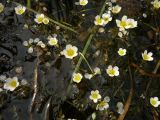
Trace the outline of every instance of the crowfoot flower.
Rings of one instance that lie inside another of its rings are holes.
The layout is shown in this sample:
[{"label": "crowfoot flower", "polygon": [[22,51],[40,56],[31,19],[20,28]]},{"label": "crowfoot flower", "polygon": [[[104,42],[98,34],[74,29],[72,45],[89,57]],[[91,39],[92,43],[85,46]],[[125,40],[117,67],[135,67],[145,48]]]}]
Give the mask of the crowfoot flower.
[{"label": "crowfoot flower", "polygon": [[150,104],[155,107],[158,107],[160,105],[160,101],[159,101],[158,97],[151,97],[150,100]]},{"label": "crowfoot flower", "polygon": [[73,46],[69,44],[70,45],[66,45],[66,48],[60,53],[63,55],[67,58],[72,59],[78,55],[78,52],[77,54],[78,48],[75,46]]},{"label": "crowfoot flower", "polygon": [[111,77],[118,76],[119,74],[119,68],[116,66],[112,67],[110,64],[106,70],[107,74]]},{"label": "crowfoot flower", "polygon": [[120,115],[121,114],[124,112],[124,106],[122,102],[118,102],[117,105],[117,109],[118,107],[117,111]]},{"label": "crowfoot flower", "polygon": [[95,25],[103,25],[104,23],[104,21],[98,14],[95,18],[95,22],[94,20]]},{"label": "crowfoot flower", "polygon": [[100,98],[101,100],[101,95],[100,95],[98,90],[94,90],[96,91],[91,91],[91,95],[88,97],[92,100],[93,100],[94,103],[97,103]]},{"label": "crowfoot flower", "polygon": [[153,53],[151,52],[147,53],[147,50],[145,50],[143,54],[142,52],[142,56],[143,60],[148,61],[153,61],[153,56],[152,58]]},{"label": "crowfoot flower", "polygon": [[160,7],[160,1],[159,0],[155,0],[151,2],[151,3],[155,9],[159,9]]},{"label": "crowfoot flower", "polygon": [[96,110],[100,110],[101,111],[105,110],[109,108],[109,105],[107,101],[105,100],[103,100],[99,102],[96,107]]},{"label": "crowfoot flower", "polygon": [[130,29],[133,28],[137,27],[137,21],[136,21],[133,19],[128,19],[128,25]]},{"label": "crowfoot flower", "polygon": [[108,13],[104,13],[102,16],[102,18],[104,22],[103,24],[105,25],[109,23],[112,19],[111,15]]},{"label": "crowfoot flower", "polygon": [[36,23],[40,24],[43,23],[44,18],[45,18],[44,14],[37,14],[35,19],[34,19]]},{"label": "crowfoot flower", "polygon": [[49,22],[49,20],[46,16],[43,20],[43,22],[46,26]]},{"label": "crowfoot flower", "polygon": [[25,12],[26,8],[26,7],[20,5],[16,7],[15,6],[15,11],[17,15],[21,15]]},{"label": "crowfoot flower", "polygon": [[56,37],[48,36],[48,44],[51,46],[56,46],[58,42],[57,38]]},{"label": "crowfoot flower", "polygon": [[116,23],[119,28],[123,30],[126,29],[130,28],[129,27],[128,23],[128,19],[127,16],[124,15],[121,20],[116,20]]},{"label": "crowfoot flower", "polygon": [[9,78],[7,79],[5,84],[4,85],[4,89],[8,90],[13,91],[19,86],[18,78],[16,77],[12,77],[14,78]]},{"label": "crowfoot flower", "polygon": [[118,54],[121,56],[125,56],[126,54],[126,49],[120,48],[119,47]]},{"label": "crowfoot flower", "polygon": [[113,6],[111,12],[112,10],[112,13],[116,14],[120,12],[121,10],[121,6],[117,5],[115,6]]},{"label": "crowfoot flower", "polygon": [[73,81],[77,83],[80,83],[83,77],[82,74],[78,73],[74,73],[73,76]]},{"label": "crowfoot flower", "polygon": [[82,6],[84,6],[88,4],[88,0],[79,0],[79,4]]}]

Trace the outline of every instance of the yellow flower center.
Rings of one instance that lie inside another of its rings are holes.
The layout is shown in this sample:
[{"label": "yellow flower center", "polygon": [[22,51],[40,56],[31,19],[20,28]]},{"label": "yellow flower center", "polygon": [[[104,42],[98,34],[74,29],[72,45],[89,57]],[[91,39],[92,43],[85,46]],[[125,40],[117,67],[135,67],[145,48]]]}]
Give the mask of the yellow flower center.
[{"label": "yellow flower center", "polygon": [[98,105],[99,107],[103,107],[107,104],[106,103],[105,101],[101,101]]},{"label": "yellow flower center", "polygon": [[152,101],[151,99],[151,103],[154,107],[157,103],[157,101],[153,99]]},{"label": "yellow flower center", "polygon": [[81,76],[79,75],[75,75],[74,78],[75,80],[80,81],[81,80]]},{"label": "yellow flower center", "polygon": [[125,21],[121,21],[120,24],[120,26],[125,27],[127,26],[127,23]]},{"label": "yellow flower center", "polygon": [[75,52],[74,51],[73,49],[68,49],[67,52],[68,57],[69,56],[73,56]]},{"label": "yellow flower center", "polygon": [[114,75],[115,74],[115,70],[111,69],[110,71],[109,69],[109,74]]},{"label": "yellow flower center", "polygon": [[23,9],[19,9],[18,12],[19,14],[23,14],[24,10]]},{"label": "yellow flower center", "polygon": [[122,50],[120,50],[119,53],[120,55],[124,55],[124,51]]},{"label": "yellow flower center", "polygon": [[146,60],[150,59],[149,58],[149,57],[146,53],[144,56],[143,54],[143,59]]},{"label": "yellow flower center", "polygon": [[44,22],[43,21],[43,17],[38,17],[37,21],[40,23]]},{"label": "yellow flower center", "polygon": [[102,23],[102,19],[100,18],[99,17],[96,21],[98,22],[96,23],[100,23],[98,24]]},{"label": "yellow flower center", "polygon": [[83,0],[81,3],[81,5],[85,5],[87,3]]},{"label": "yellow flower center", "polygon": [[108,19],[110,18],[106,17],[105,16],[104,21],[108,22],[110,20]]},{"label": "yellow flower center", "polygon": [[98,94],[97,93],[93,93],[92,96],[93,99],[97,99],[98,98]]},{"label": "yellow flower center", "polygon": [[17,82],[14,80],[12,80],[9,84],[9,86],[13,87],[17,87]]},{"label": "yellow flower center", "polygon": [[56,45],[57,44],[57,40],[53,39],[51,39],[50,41],[49,39],[49,44],[52,45]]}]

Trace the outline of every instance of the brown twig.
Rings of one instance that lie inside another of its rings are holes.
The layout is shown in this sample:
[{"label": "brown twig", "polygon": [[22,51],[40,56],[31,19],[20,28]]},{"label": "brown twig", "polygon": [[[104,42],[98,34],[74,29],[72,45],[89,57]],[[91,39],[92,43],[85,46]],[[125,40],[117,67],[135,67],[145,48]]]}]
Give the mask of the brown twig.
[{"label": "brown twig", "polygon": [[124,108],[124,112],[119,116],[118,120],[124,120],[125,117],[129,109],[129,105],[130,106],[133,94],[133,78],[132,78],[130,66],[129,65],[129,70],[130,82],[131,86],[129,94],[126,102]]},{"label": "brown twig", "polygon": [[141,68],[141,67],[134,63],[131,63],[131,66],[135,67],[139,72],[140,74],[145,76],[152,77],[160,77],[160,74],[152,73],[147,72]]},{"label": "brown twig", "polygon": [[[159,60],[155,68],[152,73],[155,74],[156,74],[160,66],[160,60]],[[147,85],[146,89],[145,94],[146,95],[149,88],[152,82],[152,80],[151,78]]]}]

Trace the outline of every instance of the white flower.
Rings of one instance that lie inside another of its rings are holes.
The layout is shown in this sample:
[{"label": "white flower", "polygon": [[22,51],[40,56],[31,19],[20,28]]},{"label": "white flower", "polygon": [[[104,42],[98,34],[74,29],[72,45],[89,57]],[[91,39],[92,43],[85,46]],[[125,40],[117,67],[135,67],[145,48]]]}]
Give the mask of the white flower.
[{"label": "white flower", "polygon": [[117,112],[120,114],[123,114],[124,110],[124,108],[118,108]]},{"label": "white flower", "polygon": [[16,7],[15,6],[15,11],[17,15],[21,15],[25,12],[26,8],[26,7],[20,5]]},{"label": "white flower", "polygon": [[43,43],[39,46],[41,46],[41,48],[45,48],[47,46]]},{"label": "white flower", "polygon": [[34,41],[34,43],[37,43],[41,40],[39,38],[35,38]]},{"label": "white flower", "polygon": [[49,23],[49,19],[45,17],[43,20],[44,25],[45,24],[48,24]]},{"label": "white flower", "polygon": [[102,18],[104,21],[103,25],[104,24],[105,25],[112,20],[112,18],[110,14],[106,13],[105,12],[102,16]]},{"label": "white flower", "polygon": [[96,112],[92,113],[91,118],[92,116],[92,120],[96,120],[96,113],[94,113]]},{"label": "white flower", "polygon": [[33,53],[34,50],[33,47],[29,47],[27,51],[29,52],[27,53]]},{"label": "white flower", "polygon": [[37,14],[35,19],[34,19],[36,23],[40,24],[43,23],[44,18],[45,18],[44,14]]},{"label": "white flower", "polygon": [[104,23],[104,21],[98,14],[95,18],[95,22],[94,20],[95,25],[103,25]]},{"label": "white flower", "polygon": [[124,111],[124,106],[122,102],[117,102],[117,108],[119,109],[116,111],[120,114],[122,114]]},{"label": "white flower", "polygon": [[28,42],[30,44],[32,44],[34,41],[31,37]]},{"label": "white flower", "polygon": [[4,89],[8,90],[13,91],[19,86],[18,78],[16,77],[12,77],[14,78],[9,78],[7,79],[5,84],[4,85]]},{"label": "white flower", "polygon": [[129,34],[129,32],[124,29],[118,29],[121,31],[118,32],[118,36],[122,38],[124,36]]},{"label": "white flower", "polygon": [[107,96],[103,99],[108,102],[110,101],[110,97],[108,96]]},{"label": "white flower", "polygon": [[48,44],[51,46],[56,46],[58,42],[57,38],[56,37],[48,36],[48,41],[49,39]]},{"label": "white flower", "polygon": [[147,18],[147,14],[145,13],[144,13],[141,15],[145,18]]},{"label": "white flower", "polygon": [[119,74],[119,68],[117,66],[111,67],[113,66],[109,65],[106,71],[109,76],[112,77],[120,75]]},{"label": "white flower", "polygon": [[23,44],[24,46],[28,46],[29,45],[28,41],[24,41]]},{"label": "white flower", "polygon": [[63,55],[67,58],[72,59],[78,55],[77,51],[78,53],[78,48],[75,46],[73,46],[69,44],[70,45],[66,45],[66,48],[60,53]]},{"label": "white flower", "polygon": [[88,97],[92,100],[93,100],[94,103],[97,103],[100,98],[101,100],[101,95],[100,95],[98,90],[94,90],[96,91],[91,91],[91,95]]},{"label": "white flower", "polygon": [[102,100],[104,101],[101,101],[97,104],[96,109],[96,110],[100,110],[101,111],[105,110],[109,108],[109,105],[107,101],[106,100]]},{"label": "white flower", "polygon": [[77,83],[80,83],[83,77],[82,74],[78,73],[74,73],[73,76],[73,81]]},{"label": "white flower", "polygon": [[150,104],[155,107],[158,107],[160,105],[160,101],[159,101],[158,97],[151,97],[150,100]]},{"label": "white flower", "polygon": [[83,6],[84,6],[88,4],[88,0],[79,0],[79,4]]},{"label": "white flower", "polygon": [[116,14],[120,12],[121,10],[121,6],[117,5],[115,6],[113,6],[112,9],[112,13]]},{"label": "white flower", "polygon": [[95,67],[94,70],[93,68],[94,74],[101,74],[101,71],[99,67]]},{"label": "white flower", "polygon": [[85,76],[85,78],[90,80],[93,76],[93,74],[85,73],[84,78]]},{"label": "white flower", "polygon": [[0,5],[0,13],[4,10],[4,6],[1,2]]},{"label": "white flower", "polygon": [[118,35],[121,39],[123,37],[123,33],[122,32],[118,32]]},{"label": "white flower", "polygon": [[117,102],[117,108],[123,108],[123,106],[124,106],[122,102]]},{"label": "white flower", "polygon": [[119,47],[118,54],[121,56],[125,56],[126,54],[126,49],[120,48]]},{"label": "white flower", "polygon": [[160,7],[160,1],[159,0],[155,0],[151,2],[151,3],[155,9],[159,9]]},{"label": "white flower", "polygon": [[137,21],[136,21],[133,19],[128,19],[128,24],[129,28],[133,28],[137,27]]},{"label": "white flower", "polygon": [[122,30],[127,29],[131,26],[128,25],[128,21],[127,16],[124,15],[121,20],[116,20],[116,23],[118,27]]},{"label": "white flower", "polygon": [[40,41],[36,44],[42,48],[45,48],[47,46],[42,42],[44,41]]},{"label": "white flower", "polygon": [[124,29],[129,29],[137,27],[137,21],[133,20],[135,19],[131,19],[129,18],[128,20],[127,16],[124,15],[121,20],[116,20],[116,23],[120,30],[121,31],[126,30]]},{"label": "white flower", "polygon": [[147,53],[147,50],[145,50],[143,54],[142,52],[142,56],[143,60],[148,61],[153,61],[153,56],[152,58],[153,53],[151,52]]},{"label": "white flower", "polygon": [[42,46],[40,45],[44,43],[42,41],[38,41],[37,45],[40,46]]},{"label": "white flower", "polygon": [[102,27],[101,26],[98,30],[99,33],[104,33],[105,31],[106,30]]}]

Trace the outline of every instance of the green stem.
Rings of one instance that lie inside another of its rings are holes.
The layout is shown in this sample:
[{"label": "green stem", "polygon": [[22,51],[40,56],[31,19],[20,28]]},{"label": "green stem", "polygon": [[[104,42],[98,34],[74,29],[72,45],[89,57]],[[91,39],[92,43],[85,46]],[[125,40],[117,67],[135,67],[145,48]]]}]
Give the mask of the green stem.
[{"label": "green stem", "polygon": [[89,68],[92,73],[93,75],[94,73],[94,72],[91,67],[89,63],[85,57],[80,51],[79,53],[82,57],[88,66]]},{"label": "green stem", "polygon": [[[82,54],[84,57],[90,44],[92,39],[93,39],[93,37],[98,28],[97,26],[93,26],[92,30],[88,38],[87,43],[86,43],[82,52]],[[80,66],[83,59],[83,58],[81,55],[80,57],[74,71],[76,73],[79,69]],[[104,11],[106,6],[108,5],[106,4],[108,0],[105,0],[104,4],[103,5],[99,14],[101,16],[102,15]],[[72,82],[72,79],[71,79],[67,89],[67,95],[70,91]]]},{"label": "green stem", "polygon": [[27,0],[27,7],[30,8],[31,8],[31,0]]},{"label": "green stem", "polygon": [[[45,15],[45,17],[49,19],[49,21],[50,21],[55,24],[63,28],[73,32],[76,33],[78,32],[72,28],[60,23],[61,22],[58,22]],[[32,9],[27,6],[25,6],[27,10],[32,12],[36,14],[42,14]],[[21,5],[21,4],[13,1],[11,2],[17,5]],[[23,4],[23,6],[24,6],[24,5]]]}]

